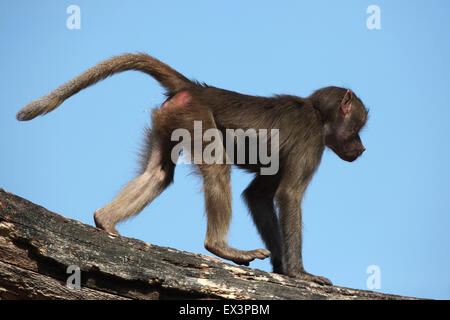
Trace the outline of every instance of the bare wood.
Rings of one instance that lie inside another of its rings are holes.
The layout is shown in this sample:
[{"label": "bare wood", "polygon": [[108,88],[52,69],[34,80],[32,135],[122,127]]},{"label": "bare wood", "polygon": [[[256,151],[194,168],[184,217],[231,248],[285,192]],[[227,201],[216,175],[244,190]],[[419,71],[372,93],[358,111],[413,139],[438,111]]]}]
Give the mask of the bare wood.
[{"label": "bare wood", "polygon": [[[173,298],[264,299],[409,299],[411,298],[332,286],[322,286],[312,282],[298,280],[277,274],[225,263],[216,258],[148,244],[138,240],[117,236],[51,212],[24,199],[0,189],[0,299],[166,299]],[[78,265],[81,269],[82,284],[80,290],[66,288],[66,270],[69,265]]]}]

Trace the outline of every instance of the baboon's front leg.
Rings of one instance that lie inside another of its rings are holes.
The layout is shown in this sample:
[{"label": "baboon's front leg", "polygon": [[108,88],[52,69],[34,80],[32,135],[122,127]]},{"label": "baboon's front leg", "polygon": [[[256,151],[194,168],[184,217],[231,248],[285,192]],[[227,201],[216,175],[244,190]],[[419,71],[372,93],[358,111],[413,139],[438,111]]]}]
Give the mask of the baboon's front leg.
[{"label": "baboon's front leg", "polygon": [[267,248],[271,254],[271,261],[273,268],[273,272],[283,274],[283,268],[282,263],[283,249],[280,228],[274,205],[274,196],[279,184],[279,175],[257,175],[244,192],[243,195],[245,201],[248,207],[258,231]]}]

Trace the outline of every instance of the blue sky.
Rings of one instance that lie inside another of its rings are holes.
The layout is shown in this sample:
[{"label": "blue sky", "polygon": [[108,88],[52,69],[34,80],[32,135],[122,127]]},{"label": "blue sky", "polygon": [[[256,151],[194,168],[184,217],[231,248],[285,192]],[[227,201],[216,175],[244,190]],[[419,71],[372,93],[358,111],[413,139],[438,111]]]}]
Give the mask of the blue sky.
[{"label": "blue sky", "polygon": [[[50,91],[101,60],[120,53],[143,51],[155,56],[187,76],[218,87],[256,95],[291,94],[306,96],[316,89],[329,85],[350,87],[370,109],[370,119],[361,136],[368,150],[355,163],[345,163],[329,150],[324,153],[321,165],[307,191],[303,204],[304,226],[304,265],[309,272],[328,277],[335,285],[366,289],[367,266],[377,265],[381,272],[381,292],[428,298],[450,298],[450,168],[449,125],[450,41],[450,1],[381,1],[377,0],[313,1],[74,1],[1,1],[0,6],[0,31],[2,42],[0,108],[0,187],[66,216],[93,225],[93,211],[103,206],[115,196],[121,186],[135,176],[136,154],[142,139],[142,130],[149,121],[150,110],[163,101],[162,91],[156,81],[141,73],[129,72],[114,76],[74,96],[51,114],[25,123],[16,122],[15,114],[22,106]],[[118,227],[122,235],[177,249],[208,254],[203,245],[206,227],[201,182],[185,164],[176,168],[175,183],[139,215]],[[252,177],[235,169],[233,173],[233,219],[229,236],[230,244],[241,249],[264,247],[240,196]],[[66,8],[73,3],[81,8],[81,30],[71,30],[66,27]],[[378,5],[381,13],[381,30],[369,30],[366,26],[368,5]],[[252,267],[271,271],[267,260],[250,263]]]}]

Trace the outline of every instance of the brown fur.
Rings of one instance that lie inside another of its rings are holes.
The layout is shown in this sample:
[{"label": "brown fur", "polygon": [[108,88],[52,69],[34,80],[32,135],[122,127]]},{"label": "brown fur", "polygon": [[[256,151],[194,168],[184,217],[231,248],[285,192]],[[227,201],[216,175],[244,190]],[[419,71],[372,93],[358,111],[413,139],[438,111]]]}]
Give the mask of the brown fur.
[{"label": "brown fur", "polygon": [[[365,150],[358,133],[367,120],[367,111],[359,98],[348,89],[333,87],[322,88],[306,98],[287,95],[268,97],[250,96],[205,85],[190,80],[158,60],[145,54],[124,54],[107,60],[88,70],[54,91],[24,107],[17,115],[18,120],[28,120],[51,111],[73,94],[113,74],[128,70],[139,70],[152,76],[166,88],[168,97],[160,109],[154,110],[152,114],[152,128],[145,131],[145,143],[141,156],[141,169],[138,176],[123,188],[121,192],[111,203],[96,211],[94,216],[96,225],[106,231],[117,233],[115,227],[116,223],[138,213],[165,189],[172,182],[175,164],[171,160],[170,155],[175,143],[170,137],[174,129],[186,128],[194,138],[193,125],[195,120],[202,121],[202,131],[216,127],[225,137],[226,129],[279,129],[279,152],[280,170],[274,175],[261,175],[259,169],[263,166],[262,162],[237,164],[237,166],[255,174],[255,178],[244,192],[243,196],[258,230],[266,246],[270,251],[263,249],[244,251],[229,247],[226,239],[231,217],[231,207],[230,164],[198,164],[198,171],[203,176],[206,209],[208,221],[205,247],[214,254],[237,263],[247,265],[256,258],[263,259],[270,255],[275,272],[324,284],[332,284],[328,279],[311,275],[304,270],[301,251],[302,245],[302,221],[301,204],[303,195],[319,164],[324,148],[328,146],[346,161],[353,161]],[[203,148],[207,145],[201,140]]]}]

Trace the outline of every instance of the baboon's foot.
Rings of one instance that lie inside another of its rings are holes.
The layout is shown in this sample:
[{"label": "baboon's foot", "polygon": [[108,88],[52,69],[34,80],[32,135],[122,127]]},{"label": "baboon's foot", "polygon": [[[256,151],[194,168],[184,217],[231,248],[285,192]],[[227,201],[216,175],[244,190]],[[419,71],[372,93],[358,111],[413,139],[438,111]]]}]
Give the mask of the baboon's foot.
[{"label": "baboon's foot", "polygon": [[257,258],[262,260],[270,256],[270,251],[263,249],[258,249],[249,251],[245,251],[236,249],[230,247],[225,244],[218,244],[212,245],[205,243],[205,248],[212,253],[224,259],[230,260],[240,265],[244,265],[248,266],[250,262]]},{"label": "baboon's foot", "polygon": [[94,219],[96,227],[106,231],[113,234],[119,235],[119,233],[115,228],[115,224],[111,222],[108,218],[108,213],[102,209],[99,209],[95,211],[94,215]]}]

